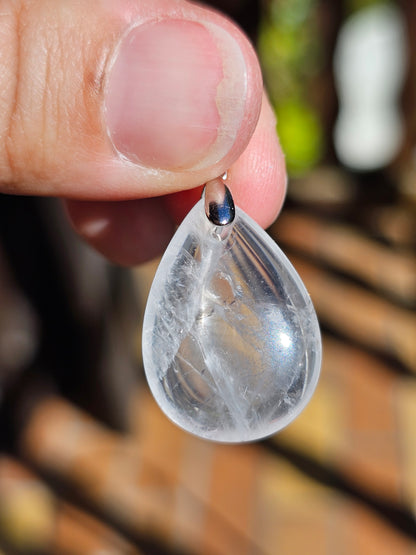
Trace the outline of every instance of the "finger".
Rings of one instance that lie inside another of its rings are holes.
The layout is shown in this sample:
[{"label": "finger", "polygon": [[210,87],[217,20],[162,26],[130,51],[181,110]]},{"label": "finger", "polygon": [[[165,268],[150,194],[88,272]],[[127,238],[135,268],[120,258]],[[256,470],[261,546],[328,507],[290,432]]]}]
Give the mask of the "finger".
[{"label": "finger", "polygon": [[99,252],[114,263],[125,266],[130,266],[142,263],[157,256],[165,249],[171,238],[174,231],[174,223],[160,198],[151,198],[129,201],[108,202],[92,201],[68,201],[66,205],[68,214],[71,222],[76,231],[92,246]]},{"label": "finger", "polygon": [[228,173],[230,185],[233,189],[236,203],[263,227],[266,228],[274,222],[283,204],[286,191],[287,181],[285,161],[276,131],[276,122],[274,114],[266,96],[265,96],[259,121],[253,136],[248,146],[241,156]]},{"label": "finger", "polygon": [[127,200],[160,195],[191,188],[221,174],[237,159],[247,144],[256,124],[261,105],[261,78],[258,63],[250,45],[240,31],[226,18],[197,4],[178,0],[90,0],[87,10],[84,2],[47,0],[3,0],[0,30],[0,48],[4,62],[0,74],[0,190],[10,192],[49,195],[90,200]]},{"label": "finger", "polygon": [[[173,232],[173,221],[179,223],[191,208],[200,198],[202,187],[162,197],[138,201],[118,203],[110,202],[103,203],[72,201],[67,203],[69,214],[74,227],[83,238],[112,261],[125,265],[137,264],[161,253],[166,246]],[[283,202],[286,184],[284,158],[276,135],[274,114],[265,96],[260,118],[253,136],[246,150],[228,172],[227,183],[231,189],[236,203],[264,227],[270,225],[275,218]]]}]

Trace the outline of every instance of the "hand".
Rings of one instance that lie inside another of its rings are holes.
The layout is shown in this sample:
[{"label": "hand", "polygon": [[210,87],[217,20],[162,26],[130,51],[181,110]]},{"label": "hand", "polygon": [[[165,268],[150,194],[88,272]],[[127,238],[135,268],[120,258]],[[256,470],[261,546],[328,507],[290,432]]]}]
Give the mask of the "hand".
[{"label": "hand", "polygon": [[195,188],[228,170],[228,184],[238,205],[264,226],[269,225],[277,215],[283,201],[285,186],[284,160],[276,137],[274,116],[262,91],[261,75],[256,57],[248,41],[229,20],[215,12],[184,0],[3,0],[0,21],[0,191],[5,193],[56,196],[65,199],[73,225],[83,238],[111,260],[126,265],[139,263],[159,253],[170,238],[176,221],[182,217],[199,195]]}]

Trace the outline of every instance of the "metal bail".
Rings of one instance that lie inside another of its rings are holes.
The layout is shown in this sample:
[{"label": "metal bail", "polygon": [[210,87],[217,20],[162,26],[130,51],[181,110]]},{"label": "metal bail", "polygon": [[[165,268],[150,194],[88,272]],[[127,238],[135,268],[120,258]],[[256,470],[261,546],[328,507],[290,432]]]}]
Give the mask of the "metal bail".
[{"label": "metal bail", "polygon": [[206,215],[210,222],[217,226],[225,226],[230,224],[234,221],[235,215],[235,205],[230,191],[221,178],[217,178],[206,183],[204,190],[205,208]]}]

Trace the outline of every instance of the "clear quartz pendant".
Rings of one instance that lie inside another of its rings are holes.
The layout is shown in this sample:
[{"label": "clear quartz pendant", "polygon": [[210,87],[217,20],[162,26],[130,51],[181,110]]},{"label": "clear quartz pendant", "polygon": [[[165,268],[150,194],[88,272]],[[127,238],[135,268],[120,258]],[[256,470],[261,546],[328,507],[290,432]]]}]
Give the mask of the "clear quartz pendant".
[{"label": "clear quartz pendant", "polygon": [[143,361],[149,385],[158,404],[170,419],[185,430],[203,438],[223,442],[242,442],[256,440],[275,433],[296,418],[311,398],[319,377],[321,358],[321,343],[318,321],[308,293],[298,275],[284,254],[262,228],[240,209],[234,207],[231,195],[221,180],[217,179],[207,184],[203,197],[190,212],[177,231],[166,251],[154,278],[145,312],[143,334]]}]

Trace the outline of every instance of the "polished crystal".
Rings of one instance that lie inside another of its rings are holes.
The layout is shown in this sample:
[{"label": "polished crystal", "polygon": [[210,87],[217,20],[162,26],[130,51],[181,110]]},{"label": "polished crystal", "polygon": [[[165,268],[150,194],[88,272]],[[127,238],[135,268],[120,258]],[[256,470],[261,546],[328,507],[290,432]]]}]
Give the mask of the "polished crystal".
[{"label": "polished crystal", "polygon": [[264,230],[237,207],[234,222],[223,227],[216,227],[207,217],[202,199],[190,212],[177,231],[163,257],[154,279],[145,313],[143,335],[143,358],[146,375],[153,394],[161,408],[171,420],[184,429],[203,438],[224,442],[240,442],[256,440],[275,433],[297,417],[310,399],[318,379],[321,360],[321,343],[318,321],[308,294],[298,275],[284,254]]}]

